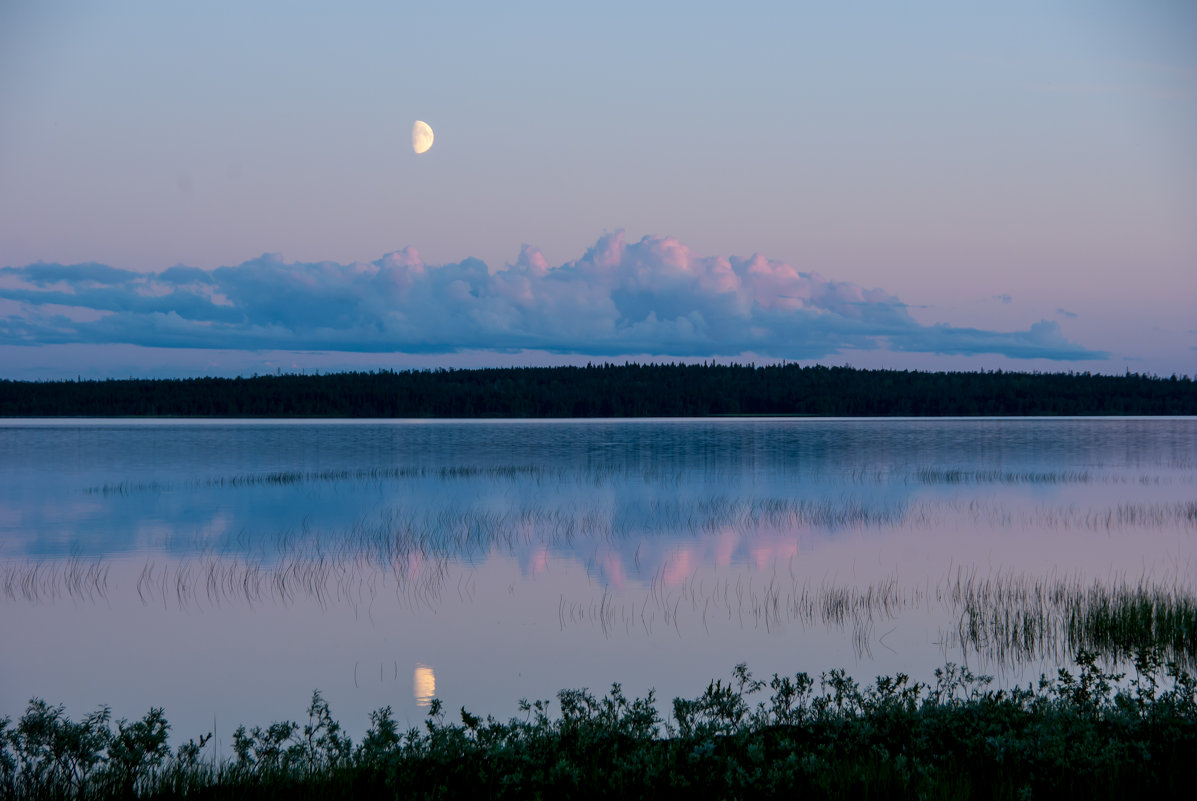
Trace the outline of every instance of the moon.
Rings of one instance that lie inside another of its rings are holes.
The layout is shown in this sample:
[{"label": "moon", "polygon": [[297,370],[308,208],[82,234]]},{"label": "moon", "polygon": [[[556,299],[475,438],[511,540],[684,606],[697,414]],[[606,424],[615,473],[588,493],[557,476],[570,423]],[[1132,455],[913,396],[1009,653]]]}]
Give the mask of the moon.
[{"label": "moon", "polygon": [[413,124],[412,135],[412,145],[413,149],[416,154],[422,154],[428,151],[431,147],[434,140],[434,136],[432,128],[425,122],[418,120]]}]

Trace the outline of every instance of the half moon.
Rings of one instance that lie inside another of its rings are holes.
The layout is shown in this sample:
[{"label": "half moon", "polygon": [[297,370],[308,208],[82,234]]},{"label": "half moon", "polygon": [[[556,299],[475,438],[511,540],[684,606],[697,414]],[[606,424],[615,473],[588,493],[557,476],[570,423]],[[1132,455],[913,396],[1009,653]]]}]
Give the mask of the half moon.
[{"label": "half moon", "polygon": [[416,154],[423,154],[431,148],[434,140],[434,135],[430,126],[423,121],[417,120],[414,124],[412,131],[412,145],[413,149]]}]

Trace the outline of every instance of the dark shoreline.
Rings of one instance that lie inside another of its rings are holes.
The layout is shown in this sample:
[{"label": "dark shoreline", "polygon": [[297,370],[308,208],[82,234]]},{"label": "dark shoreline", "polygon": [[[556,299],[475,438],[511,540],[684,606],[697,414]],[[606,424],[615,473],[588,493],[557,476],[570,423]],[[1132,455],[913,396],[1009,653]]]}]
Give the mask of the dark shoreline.
[{"label": "dark shoreline", "polygon": [[216,758],[210,731],[172,750],[164,709],[155,708],[139,721],[112,721],[105,706],[75,722],[63,710],[34,698],[20,719],[0,718],[0,796],[15,799],[147,798],[528,798],[532,797],[653,798],[801,797],[806,798],[1188,798],[1197,772],[1197,681],[1177,665],[1164,665],[1157,650],[1140,649],[1128,673],[1101,666],[1093,652],[1077,652],[1075,668],[1010,691],[989,688],[989,679],[949,663],[925,684],[900,673],[863,687],[841,671],[755,679],[742,664],[695,699],[676,698],[663,716],[654,695],[628,699],[616,683],[605,697],[583,690],[562,690],[555,701],[521,702],[521,716],[506,722],[447,710],[435,699],[423,727],[402,731],[387,706],[370,714],[370,729],[356,745],[342,730],[322,696],[314,692],[305,722],[283,721],[234,732],[232,760]]},{"label": "dark shoreline", "polygon": [[600,418],[785,416],[804,417],[1169,416],[1197,415],[1197,381],[1187,376],[1162,377],[1128,373],[1120,377],[1087,373],[937,372],[856,369],[852,367],[637,364],[539,367],[264,375],[246,378],[124,379],[60,381],[0,381],[0,417],[345,418]]}]

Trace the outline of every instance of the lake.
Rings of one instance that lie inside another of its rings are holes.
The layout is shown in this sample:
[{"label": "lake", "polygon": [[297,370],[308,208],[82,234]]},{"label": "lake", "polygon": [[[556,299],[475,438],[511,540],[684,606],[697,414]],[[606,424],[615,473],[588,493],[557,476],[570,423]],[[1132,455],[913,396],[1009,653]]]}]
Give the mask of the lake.
[{"label": "lake", "polygon": [[635,696],[655,688],[662,712],[676,694],[691,697],[744,661],[757,676],[844,668],[862,681],[901,671],[923,681],[948,660],[994,676],[998,684],[1026,683],[1064,663],[1090,633],[1070,627],[1080,606],[1103,594],[1192,600],[1197,590],[1197,418],[1030,419],[766,419],[513,421],[0,420],[0,716],[18,716],[31,696],[64,703],[74,717],[107,703],[116,717],[140,717],[152,706],[164,706],[177,740],[213,730],[226,758],[235,725],[301,718],[315,688],[355,737],[366,729],[368,711],[390,704],[401,724],[419,725],[434,694],[451,709],[510,717],[521,699],[552,698],[561,687],[605,691],[613,681]]}]

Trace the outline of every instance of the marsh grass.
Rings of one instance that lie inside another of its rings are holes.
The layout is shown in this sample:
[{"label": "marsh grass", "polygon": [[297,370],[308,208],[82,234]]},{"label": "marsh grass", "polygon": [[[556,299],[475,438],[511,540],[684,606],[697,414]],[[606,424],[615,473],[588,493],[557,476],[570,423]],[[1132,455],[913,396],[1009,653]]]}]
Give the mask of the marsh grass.
[{"label": "marsh grass", "polygon": [[174,481],[119,481],[87,486],[82,490],[85,495],[122,496],[140,493],[155,494],[186,489],[243,489],[343,483],[432,481],[449,484],[475,481],[531,483],[537,486],[547,485],[601,487],[620,481],[633,481],[668,486],[676,486],[681,478],[679,472],[655,465],[606,465],[598,464],[554,469],[536,465],[459,465],[352,468],[312,471],[272,471],[211,476]]},{"label": "marsh grass", "polygon": [[1066,622],[1068,640],[1076,647],[1083,647],[1121,656],[1153,646],[1158,647],[1168,657],[1191,667],[1197,662],[1197,599],[1155,587],[1137,588],[1094,586],[1086,590],[1084,598],[1074,600],[1069,606]]},{"label": "marsh grass", "polygon": [[[617,592],[608,587],[589,599],[559,597],[557,613],[559,627],[597,626],[604,637],[645,635],[729,627],[779,633],[794,625],[847,632],[859,657],[868,657],[891,623],[908,614],[920,614],[955,622],[942,626],[938,642],[944,653],[1000,671],[1045,661],[1062,661],[1085,649],[1116,659],[1149,646],[1158,648],[1165,657],[1189,668],[1197,665],[1197,596],[1179,574],[1173,581],[1110,579],[1103,581],[1051,574],[1042,576],[957,568],[935,584],[905,585],[894,575],[863,583],[812,582],[792,572],[740,573],[729,577],[692,575],[676,582],[667,581],[664,566],[649,577],[641,592]],[[256,606],[315,602],[322,607],[350,606],[356,615],[372,616],[376,607],[434,611],[454,589],[464,603],[478,600],[472,572],[443,557],[400,549],[379,562],[374,552],[297,553],[273,563],[212,555],[178,561],[147,561],[137,575],[135,590],[141,603],[186,611],[234,605]],[[105,603],[111,590],[108,565],[100,561],[71,560],[60,564],[39,562],[0,567],[0,592],[9,601]]]},{"label": "marsh grass", "polygon": [[37,561],[19,564],[0,564],[0,596],[10,601],[18,600],[34,603],[44,603],[65,599],[77,602],[94,603],[108,598],[110,566],[100,559],[86,559],[72,557],[62,561]]},{"label": "marsh grass", "polygon": [[[84,487],[83,492],[90,495],[128,495],[138,493],[159,493],[190,488],[242,489],[246,488],[328,483],[427,480],[454,482],[474,480],[533,482],[538,485],[551,483],[601,486],[623,480],[669,485],[680,482],[679,472],[657,465],[592,463],[552,469],[528,464],[482,466],[472,465],[372,467],[303,471],[292,470],[234,474],[177,481],[117,481]],[[856,467],[838,472],[805,470],[795,475],[795,480],[812,486],[847,482],[854,485],[918,484],[923,485],[1063,485],[1103,483],[1153,485],[1195,482],[1197,478],[1190,474],[1192,462],[1178,462],[1171,465],[1171,473],[1143,472],[1136,475],[1121,472],[1006,470],[867,468]]]},{"label": "marsh grass", "polygon": [[547,474],[543,468],[529,465],[506,465],[508,466],[476,467],[472,466],[367,468],[317,471],[277,471],[219,476],[179,482],[149,481],[141,482],[129,481],[108,483],[86,487],[84,493],[94,495],[125,495],[142,492],[157,493],[185,488],[227,488],[231,489],[266,486],[288,486],[302,484],[435,478],[445,481],[476,478],[521,480],[541,480]]},{"label": "marsh grass", "polygon": [[981,577],[974,571],[958,570],[955,581],[948,584],[948,599],[961,615],[953,643],[967,654],[974,653],[997,665],[1009,666],[1037,659],[1059,659],[1087,649],[1111,658],[1121,658],[1147,647],[1157,647],[1166,657],[1190,668],[1197,664],[1197,600],[1190,591],[1176,583],[1141,581],[1084,582],[1078,578],[1058,578],[1046,581],[1005,574]]},{"label": "marsh grass", "polygon": [[422,727],[400,731],[389,706],[370,713],[370,727],[359,744],[343,733],[321,693],[314,692],[305,722],[281,721],[234,732],[232,758],[223,761],[207,754],[210,732],[172,749],[167,745],[170,728],[162,709],[152,709],[142,720],[112,722],[105,706],[78,722],[37,698],[17,721],[0,718],[0,792],[9,799],[188,798],[298,798],[759,797],[1066,798],[1185,797],[1197,775],[1197,679],[1150,648],[1135,653],[1132,677],[1083,650],[1073,667],[1012,690],[992,689],[990,678],[949,663],[924,684],[899,673],[862,686],[841,670],[756,680],[743,663],[694,698],[675,698],[666,717],[658,709],[655,694],[629,699],[617,683],[601,698],[586,689],[561,690],[556,700],[520,701],[521,715],[506,722],[461,710],[452,720],[436,698]]},{"label": "marsh grass", "polygon": [[1047,472],[1037,471],[967,470],[955,469],[949,470],[926,468],[921,468],[914,475],[918,482],[929,485],[946,484],[1072,484],[1079,483],[1086,484],[1098,480],[1124,482],[1126,477],[1110,475],[1098,477],[1087,471],[1059,471]]},{"label": "marsh grass", "polygon": [[776,574],[758,582],[754,577],[719,580],[688,579],[670,588],[656,576],[643,600],[621,600],[608,591],[589,603],[560,598],[560,626],[597,623],[607,637],[619,632],[675,630],[696,617],[706,631],[718,619],[743,627],[778,632],[790,625],[819,626],[850,633],[857,655],[870,657],[884,625],[919,609],[957,621],[941,632],[940,641],[945,654],[954,652],[1000,671],[1042,661],[1061,661],[1087,649],[1111,658],[1122,658],[1144,647],[1157,646],[1166,657],[1190,668],[1197,665],[1197,599],[1186,585],[1148,580],[1103,582],[1056,576],[1040,577],[999,572],[988,575],[960,568],[935,585],[906,586],[894,576],[863,584],[815,583],[794,578],[784,580]]}]

